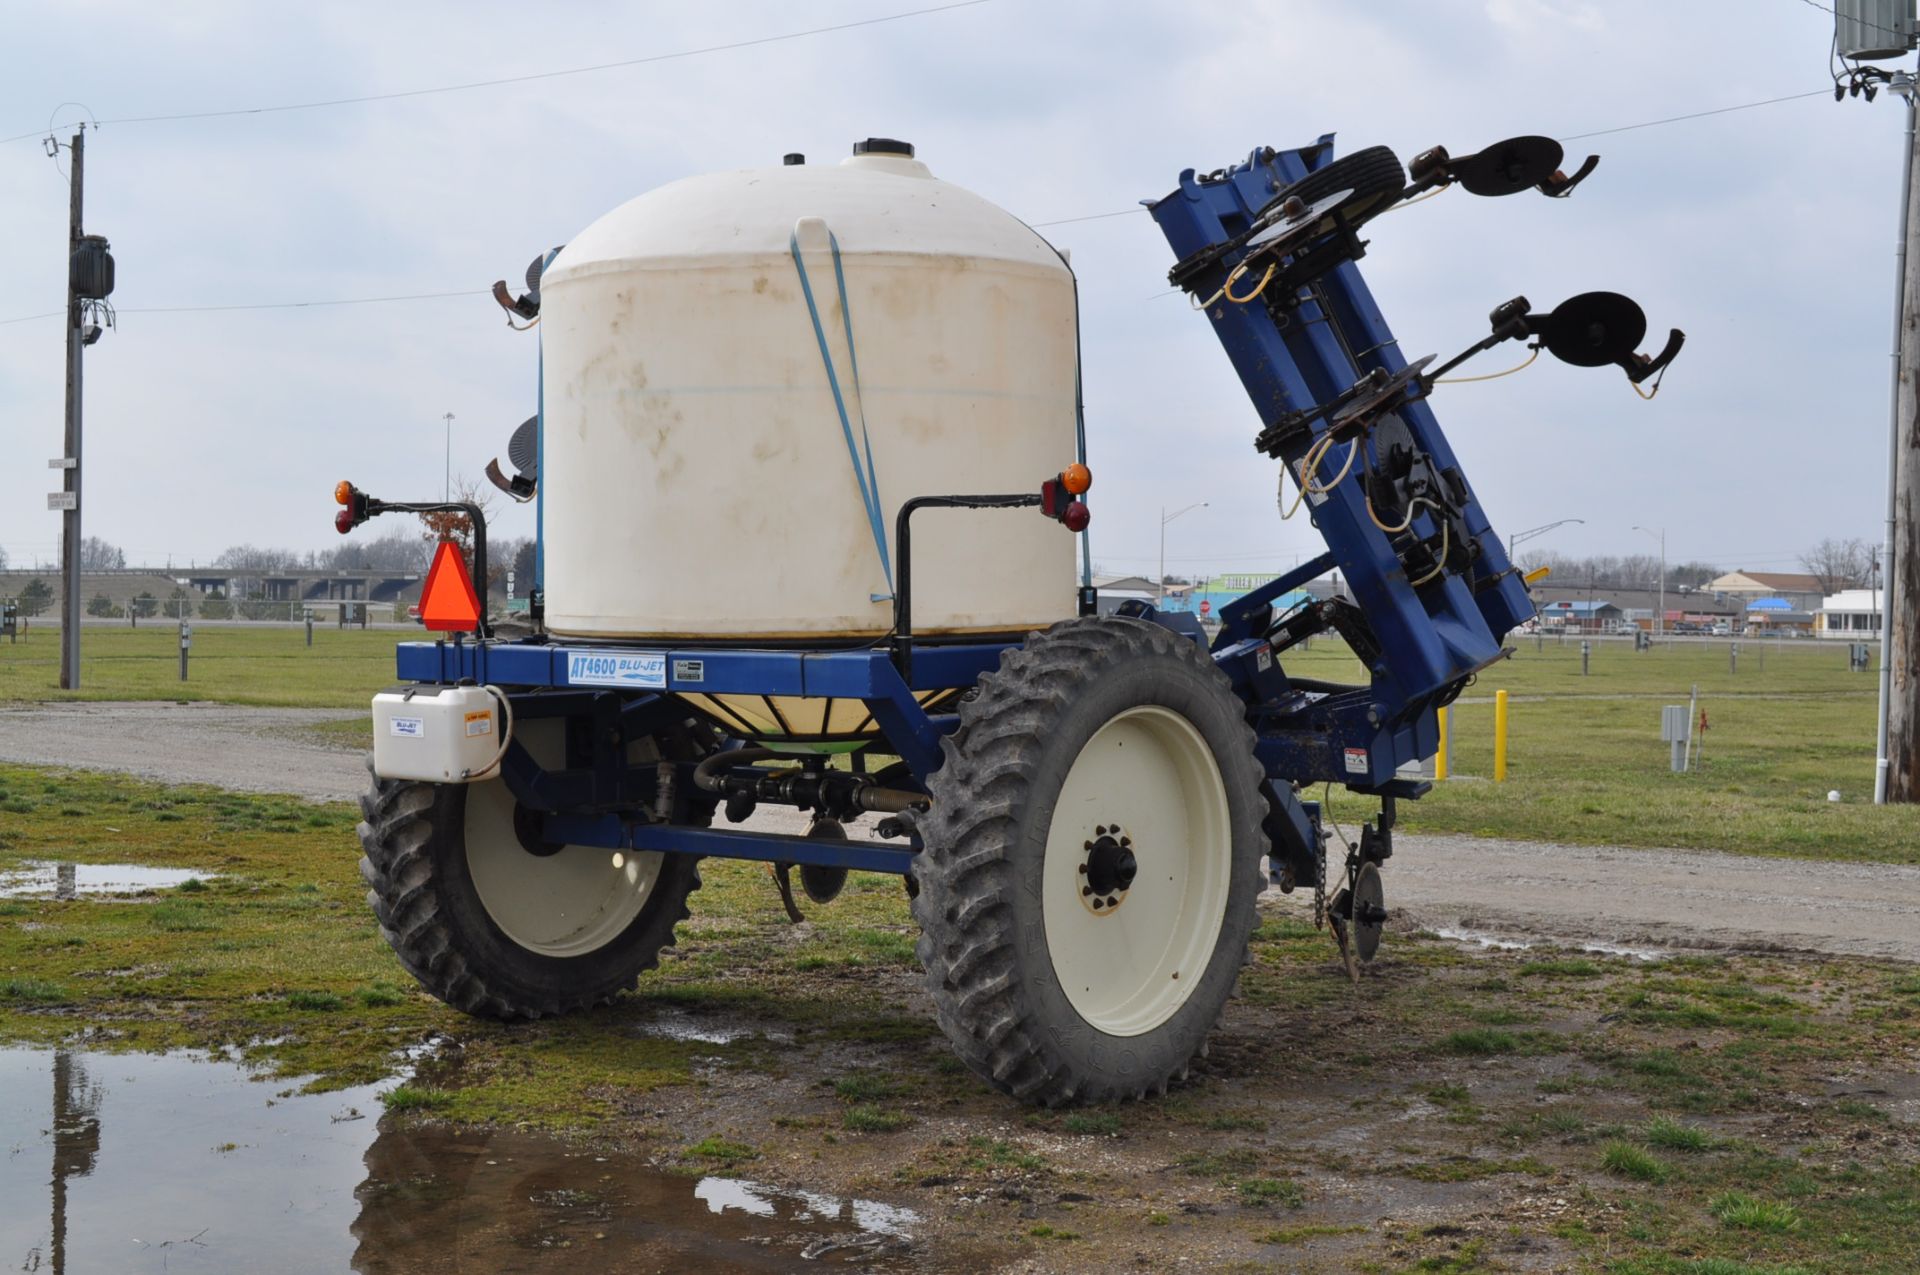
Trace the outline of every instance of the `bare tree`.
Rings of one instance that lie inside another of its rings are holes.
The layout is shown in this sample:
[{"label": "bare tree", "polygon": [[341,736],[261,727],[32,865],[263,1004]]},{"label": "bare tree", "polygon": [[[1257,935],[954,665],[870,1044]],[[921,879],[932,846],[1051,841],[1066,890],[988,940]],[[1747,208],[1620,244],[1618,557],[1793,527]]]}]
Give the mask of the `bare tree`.
[{"label": "bare tree", "polygon": [[82,542],[80,556],[80,569],[84,572],[101,572],[123,570],[126,566],[126,556],[122,550],[101,538],[88,536]]},{"label": "bare tree", "polygon": [[1807,572],[1815,576],[1823,593],[1833,594],[1850,587],[1855,587],[1865,580],[1869,569],[1870,555],[1865,543],[1857,538],[1841,539],[1825,538],[1801,555],[1799,560]]},{"label": "bare tree", "polygon": [[[473,569],[473,522],[464,512],[436,512],[418,514],[424,529],[420,537],[430,548],[445,540],[450,540],[458,546],[470,573]],[[491,510],[492,498],[488,489],[468,478],[462,476],[453,483],[453,500],[477,506],[483,516]],[[490,553],[488,585],[494,584],[495,564]]]},{"label": "bare tree", "polygon": [[405,572],[424,571],[429,556],[416,529],[404,524],[387,526],[380,536],[366,540],[350,539],[328,553],[320,555],[327,570],[367,570]]}]

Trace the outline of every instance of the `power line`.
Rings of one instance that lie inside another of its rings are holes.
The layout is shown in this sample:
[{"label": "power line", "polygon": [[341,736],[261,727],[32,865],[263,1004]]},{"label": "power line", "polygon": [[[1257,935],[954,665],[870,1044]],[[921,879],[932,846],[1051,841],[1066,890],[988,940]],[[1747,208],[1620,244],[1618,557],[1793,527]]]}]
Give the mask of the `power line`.
[{"label": "power line", "polygon": [[1830,96],[1833,90],[1829,87],[1803,93],[1782,96],[1746,103],[1668,117],[1563,137],[1556,140],[1565,141],[1581,140],[1736,112],[1813,97]]},{"label": "power line", "polygon": [[1059,219],[1049,221],[1029,223],[1031,228],[1041,228],[1118,217],[1146,211],[1143,205],[1114,211]]},{"label": "power line", "polygon": [[118,308],[116,314],[160,314],[314,308],[491,295],[486,289],[463,289],[463,290],[357,298],[312,300],[274,303],[259,303],[161,307]]},{"label": "power line", "polygon": [[[893,22],[985,4],[991,0],[956,0],[946,4],[803,30],[580,67],[416,89],[256,107],[122,117],[98,121],[95,126],[179,121],[279,113],[394,100],[526,83],[632,67],[754,47]],[[5,144],[47,136],[49,128],[0,139]]]},{"label": "power line", "polygon": [[[1561,137],[1556,140],[1567,142],[1615,134],[1747,110],[1785,102],[1830,95],[1833,90],[1829,87],[1803,93],[1788,95],[1672,116]],[[1031,227],[1038,228],[1117,217],[1146,211],[1143,205],[1109,212],[1031,223]]]},{"label": "power line", "polygon": [[[464,289],[449,291],[354,298],[305,300],[273,303],[249,303],[159,307],[117,307],[115,313],[119,315],[142,314],[169,314],[319,308],[482,296],[490,295],[486,289]],[[0,320],[0,326],[62,316],[64,312],[47,312],[40,314]]]},{"label": "power line", "polygon": [[[958,3],[809,31],[684,52],[572,71],[550,72],[485,83],[506,83],[564,75],[673,58],[692,56],[696,53],[744,47],[894,20],[990,2],[986,0],[962,0]],[[119,313],[179,313],[302,308],[351,305],[475,295],[471,290],[402,296],[275,303],[121,309]],[[1574,141],[1742,111],[1775,104],[1830,94],[1831,89],[1821,89],[1805,93],[1783,96],[1647,121],[1563,137],[1560,141]],[[1121,217],[1146,211],[1142,205],[1125,209],[1029,223],[1035,229]],[[482,86],[476,84],[350,99],[338,99],[339,102],[370,101]],[[183,119],[222,115],[254,113],[249,111],[205,112],[199,115],[162,116],[103,121],[107,123],[145,122],[149,119]],[[0,320],[0,326],[59,316],[61,311]],[[311,103],[306,105],[264,108],[259,110],[292,110],[338,103]],[[1171,295],[1176,289],[1157,295]]]}]

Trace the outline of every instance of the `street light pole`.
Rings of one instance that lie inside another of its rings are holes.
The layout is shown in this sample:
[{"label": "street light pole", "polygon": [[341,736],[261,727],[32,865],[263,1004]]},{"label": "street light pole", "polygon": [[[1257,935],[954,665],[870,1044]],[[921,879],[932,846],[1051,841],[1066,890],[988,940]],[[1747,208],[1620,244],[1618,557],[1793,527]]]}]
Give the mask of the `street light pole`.
[{"label": "street light pole", "polygon": [[1663,635],[1664,630],[1666,570],[1666,534],[1664,526],[1657,531],[1641,526],[1635,525],[1634,529],[1658,538],[1660,547],[1659,613],[1656,617],[1656,636]]},{"label": "street light pole", "polygon": [[1164,605],[1166,571],[1165,566],[1165,529],[1167,524],[1193,509],[1207,506],[1208,502],[1200,501],[1183,508],[1170,515],[1166,512],[1165,506],[1161,506],[1159,569],[1157,579],[1157,600],[1159,604]]},{"label": "street light pole", "polygon": [[1510,534],[1508,538],[1508,559],[1512,561],[1515,548],[1518,544],[1544,534],[1565,525],[1576,524],[1584,525],[1584,519],[1576,518],[1567,518],[1515,533]]}]

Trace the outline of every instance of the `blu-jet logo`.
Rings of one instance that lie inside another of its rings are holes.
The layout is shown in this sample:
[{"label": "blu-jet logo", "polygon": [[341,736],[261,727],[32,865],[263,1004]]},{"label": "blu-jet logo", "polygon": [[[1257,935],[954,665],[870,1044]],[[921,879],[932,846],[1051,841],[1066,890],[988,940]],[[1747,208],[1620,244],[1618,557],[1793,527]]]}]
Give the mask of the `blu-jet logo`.
[{"label": "blu-jet logo", "polygon": [[567,676],[569,684],[659,689],[666,688],[666,658],[663,652],[634,652],[576,651],[569,654]]}]

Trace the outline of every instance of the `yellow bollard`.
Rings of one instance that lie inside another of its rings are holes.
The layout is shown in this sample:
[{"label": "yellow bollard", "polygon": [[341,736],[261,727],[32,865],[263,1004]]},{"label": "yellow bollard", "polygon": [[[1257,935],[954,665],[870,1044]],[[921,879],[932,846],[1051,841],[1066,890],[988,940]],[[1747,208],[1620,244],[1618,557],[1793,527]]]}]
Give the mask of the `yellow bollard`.
[{"label": "yellow bollard", "polygon": [[1437,710],[1438,734],[1438,744],[1435,756],[1435,781],[1447,780],[1449,773],[1448,759],[1449,747],[1449,710],[1445,706]]},{"label": "yellow bollard", "polygon": [[1502,688],[1496,692],[1495,702],[1494,755],[1494,782],[1505,782],[1507,769],[1508,737],[1508,692]]}]

